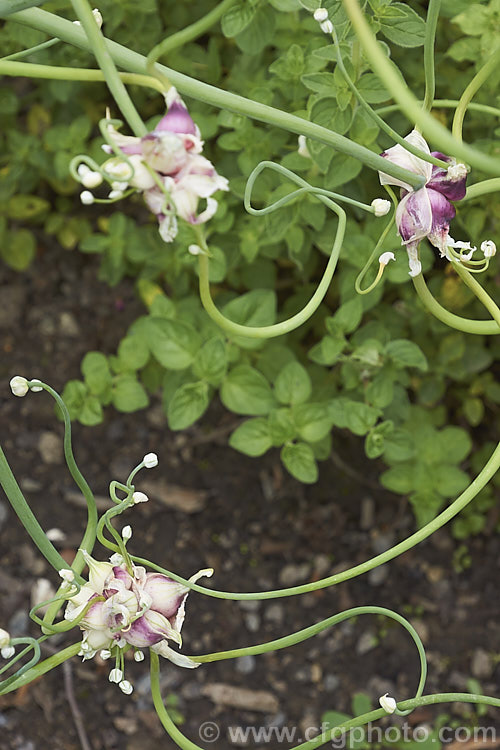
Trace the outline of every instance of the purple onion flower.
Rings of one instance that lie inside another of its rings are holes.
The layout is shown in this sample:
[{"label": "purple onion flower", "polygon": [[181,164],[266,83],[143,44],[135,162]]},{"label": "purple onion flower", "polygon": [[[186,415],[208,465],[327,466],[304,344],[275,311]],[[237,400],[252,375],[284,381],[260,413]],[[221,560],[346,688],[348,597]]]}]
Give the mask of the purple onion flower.
[{"label": "purple onion flower", "polygon": [[[401,200],[396,211],[396,226],[408,253],[410,270],[410,276],[416,276],[422,271],[418,253],[418,247],[421,240],[427,238],[439,251],[442,257],[449,257],[449,248],[462,246],[449,236],[449,225],[456,212],[451,202],[460,200],[465,196],[467,168],[464,164],[456,163],[454,158],[432,151],[432,155],[448,163],[448,168],[434,166],[407,151],[403,146],[398,144],[381,154],[390,162],[421,176],[426,180],[424,186],[417,190],[403,181],[381,172],[379,174],[381,184],[395,185],[401,187]],[[414,130],[404,139],[427,154],[431,153],[425,140],[417,130]]]},{"label": "purple onion flower", "polygon": [[[107,129],[109,138],[128,160],[113,155],[103,166],[103,173],[112,186],[111,199],[119,198],[128,187],[141,191],[148,206],[158,219],[160,234],[166,243],[172,241],[177,233],[177,216],[192,224],[204,223],[214,215],[218,205],[212,194],[219,190],[229,190],[228,181],[217,173],[211,162],[201,155],[203,144],[200,132],[175,88],[171,88],[166,94],[167,112],[160,120],[153,131],[141,137],[123,135],[110,124]],[[206,199],[206,207],[201,211],[197,211],[200,199]],[[111,146],[104,146],[105,152],[112,154]]]},{"label": "purple onion flower", "polygon": [[[180,666],[192,668],[200,665],[169,647],[168,640],[182,646],[181,630],[185,614],[185,603],[190,589],[159,573],[147,573],[143,567],[133,565],[131,573],[125,566],[104,562],[97,562],[85,552],[84,556],[89,568],[89,580],[67,604],[64,618],[70,621],[77,619],[87,606],[91,605],[79,623],[83,635],[81,655],[85,659],[92,658],[98,650],[109,650],[116,646],[121,649],[128,644],[137,649],[150,647]],[[194,582],[203,576],[210,576],[214,572],[210,569],[204,569],[192,576],[189,580]]]}]

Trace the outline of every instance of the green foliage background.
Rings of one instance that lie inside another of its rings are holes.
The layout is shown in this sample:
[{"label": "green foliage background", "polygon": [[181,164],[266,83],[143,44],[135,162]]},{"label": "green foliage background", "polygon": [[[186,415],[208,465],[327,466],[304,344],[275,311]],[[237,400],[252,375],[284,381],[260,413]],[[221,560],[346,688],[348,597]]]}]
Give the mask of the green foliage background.
[{"label": "green foliage background", "polygon": [[[209,319],[198,300],[196,260],[186,250],[196,238],[184,223],[175,244],[165,245],[139,196],[120,204],[111,212],[82,207],[67,167],[74,154],[89,153],[99,161],[101,152],[97,124],[109,102],[104,84],[3,80],[0,90],[2,165],[0,172],[0,256],[18,272],[27,268],[36,253],[34,230],[52,236],[62,249],[100,254],[99,278],[113,286],[126,276],[134,278],[145,312],[124,334],[115,355],[89,351],[82,363],[82,380],[68,382],[63,394],[73,417],[88,425],[99,423],[108,404],[125,413],[146,407],[152,394],[160,391],[169,428],[183,430],[202,417],[213,398],[244,419],[228,440],[233,448],[255,457],[276,446],[288,471],[304,483],[316,482],[319,462],[328,459],[342,430],[363,437],[366,455],[386,463],[380,479],[386,489],[409,496],[418,524],[425,523],[467,486],[491,448],[488,442],[499,430],[500,388],[492,373],[500,352],[497,337],[473,337],[449,329],[423,311],[409,279],[406,256],[394,232],[381,249],[396,251],[398,261],[387,268],[383,281],[369,296],[357,297],[353,285],[385,223],[350,209],[348,229],[335,279],[322,306],[307,324],[283,338],[264,341],[228,336]],[[311,159],[297,155],[297,136],[196,101],[186,101],[206,143],[205,152],[232,187],[209,226],[212,292],[222,313],[240,323],[265,326],[295,313],[309,299],[321,275],[336,232],[336,219],[316,199],[304,196],[263,219],[248,216],[241,205],[246,179],[260,160],[275,160],[315,184],[367,202],[383,194],[376,175],[351,158],[320,144],[308,142]],[[378,153],[393,144],[360,109],[335,65],[335,51],[312,17],[318,0],[239,0],[210,33],[170,54],[166,63],[178,71],[327,126]],[[499,34],[500,1],[444,0],[436,49],[437,97],[457,99],[491,49],[491,34]],[[155,43],[213,9],[214,0],[119,0],[101,0],[105,35],[146,55]],[[371,23],[415,93],[423,95],[422,49],[426,3],[368,0]],[[367,100],[376,107],[390,105],[389,94],[364,59],[338,1],[325,2],[339,35],[347,66]],[[485,315],[445,262],[423,246],[422,263],[433,293],[451,310],[470,317]],[[460,206],[450,233],[475,244],[496,234],[500,208],[492,196]],[[495,119],[471,111],[466,117],[465,138],[487,153],[499,152]],[[488,487],[453,525],[457,538],[481,531],[494,493]],[[89,55],[61,44],[32,56],[31,62],[92,66]],[[266,171],[257,182],[252,202],[259,208],[291,192],[292,187]],[[4,55],[42,41],[42,35],[7,20],[2,32]],[[164,108],[158,94],[130,87],[136,106],[152,127]],[[485,84],[475,101],[498,104],[498,73]],[[404,136],[413,125],[394,110],[386,118]],[[67,2],[48,2],[44,8],[71,17]],[[494,297],[497,287],[495,263],[483,282]],[[434,115],[449,125],[453,110],[437,106]],[[473,440],[484,448],[471,459]]]}]

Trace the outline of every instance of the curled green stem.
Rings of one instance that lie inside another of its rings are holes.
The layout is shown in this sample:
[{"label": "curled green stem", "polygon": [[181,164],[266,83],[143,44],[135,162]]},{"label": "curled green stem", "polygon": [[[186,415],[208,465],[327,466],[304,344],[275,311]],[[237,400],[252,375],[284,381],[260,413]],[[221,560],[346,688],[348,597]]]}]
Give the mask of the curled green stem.
[{"label": "curled green stem", "polygon": [[[63,444],[66,463],[73,479],[85,498],[87,507],[87,519],[86,530],[79,547],[91,554],[96,538],[97,510],[93,493],[78,467],[73,453],[71,421],[68,409],[60,395],[51,387],[41,381],[37,380],[29,382],[39,386],[51,395],[59,408],[64,421],[64,439]],[[71,566],[72,570],[77,574],[81,573],[85,564],[82,553],[78,552]],[[55,569],[68,568],[67,563]]]},{"label": "curled green stem", "polygon": [[0,683],[0,695],[14,691],[28,684],[59,665],[79,652],[81,647],[81,642],[78,642],[58,652],[47,659],[38,663],[25,672],[20,676],[15,676],[15,679],[7,685]]},{"label": "curled green stem", "polygon": [[423,274],[420,274],[412,279],[414,286],[419,298],[428,311],[436,318],[450,327],[464,332],[479,335],[498,335],[500,332],[499,324],[494,320],[489,320],[485,321],[468,319],[450,312],[437,301],[432,294],[426,284]]},{"label": "curled green stem", "polygon": [[361,575],[395,558],[423,541],[453,518],[470,503],[492,478],[500,467],[500,442],[493,452],[490,458],[478,475],[458,498],[427,524],[396,545],[366,561],[341,572],[316,581],[288,588],[269,591],[249,592],[229,592],[210,589],[191,582],[173,572],[151,563],[147,560],[134,556],[130,556],[133,561],[149,567],[170,577],[184,585],[188,588],[211,597],[222,599],[238,600],[269,599],[280,598],[307,593],[332,586]]},{"label": "curled green stem", "polygon": [[[229,319],[218,310],[211,296],[209,276],[209,252],[201,233],[198,234],[202,252],[199,256],[199,287],[202,304],[209,316],[222,328],[230,334],[252,338],[269,338],[283,335],[301,326],[317,309],[326,295],[334,273],[344,238],[346,223],[346,215],[342,208],[325,195],[326,191],[310,186],[307,182],[285,168],[270,162],[263,162],[255,168],[248,181],[245,196],[245,206],[250,213],[255,214],[268,213],[295,199],[297,193],[307,192],[314,195],[337,214],[338,224],[336,235],[327,265],[316,290],[304,308],[286,320],[272,325],[258,327],[241,325]],[[284,175],[297,184],[301,186],[300,190],[286,196],[270,206],[259,210],[252,208],[250,201],[251,191],[258,175],[266,168],[271,168]],[[366,205],[367,210],[373,210]]]},{"label": "curled green stem", "polygon": [[452,129],[453,136],[459,141],[462,142],[462,135],[463,121],[468,107],[473,97],[488,78],[498,67],[500,60],[500,45],[476,74],[465,89],[461,97],[453,118]]},{"label": "curled green stem", "polygon": [[425,650],[421,640],[414,627],[402,616],[384,607],[372,606],[352,608],[341,612],[304,629],[278,639],[254,646],[197,656],[189,656],[194,662],[204,663],[236,658],[247,655],[257,655],[274,651],[289,647],[306,640],[333,626],[352,618],[362,615],[378,615],[387,617],[397,622],[405,628],[412,638],[417,648],[420,662],[420,676],[415,698],[421,697],[424,689],[427,672],[427,666]]}]

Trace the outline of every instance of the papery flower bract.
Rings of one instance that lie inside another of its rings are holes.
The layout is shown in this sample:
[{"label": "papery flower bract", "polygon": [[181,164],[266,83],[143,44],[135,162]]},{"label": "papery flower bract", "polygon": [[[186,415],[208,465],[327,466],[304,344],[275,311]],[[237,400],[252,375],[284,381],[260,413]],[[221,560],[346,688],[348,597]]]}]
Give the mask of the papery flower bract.
[{"label": "papery flower bract", "polygon": [[[422,177],[426,183],[416,191],[408,183],[379,171],[381,185],[387,184],[401,187],[401,200],[396,211],[396,223],[398,231],[408,252],[411,276],[417,276],[421,271],[421,266],[418,256],[418,245],[422,239],[427,238],[440,252],[441,256],[447,256],[447,249],[451,244],[449,236],[449,225],[456,212],[449,200],[458,201],[465,197],[467,169],[464,164],[457,164],[454,159],[437,152],[431,152],[433,156],[450,164],[447,169],[433,165],[407,151],[402,145],[398,144],[381,154],[390,162]],[[425,140],[417,130],[413,130],[404,140],[427,154],[431,153]]]},{"label": "papery flower bract", "polygon": [[[185,615],[184,606],[190,589],[159,573],[147,573],[142,566],[132,566],[131,573],[124,564],[116,565],[105,562],[97,562],[85,552],[84,557],[89,567],[89,581],[83,585],[77,594],[69,599],[65,613],[65,619],[72,621],[80,617],[87,606],[88,609],[78,623],[83,632],[81,654],[85,659],[92,658],[98,650],[110,651],[115,646],[121,647],[128,644],[136,648],[154,647],[157,651],[178,664],[191,667],[199,665],[168,648],[167,644],[169,640],[182,645],[181,630]],[[212,569],[200,570],[188,580],[193,582],[202,576],[212,575]]]},{"label": "papery flower bract", "polygon": [[382,708],[389,714],[393,714],[397,708],[397,704],[395,699],[386,693],[379,698],[379,703]]}]

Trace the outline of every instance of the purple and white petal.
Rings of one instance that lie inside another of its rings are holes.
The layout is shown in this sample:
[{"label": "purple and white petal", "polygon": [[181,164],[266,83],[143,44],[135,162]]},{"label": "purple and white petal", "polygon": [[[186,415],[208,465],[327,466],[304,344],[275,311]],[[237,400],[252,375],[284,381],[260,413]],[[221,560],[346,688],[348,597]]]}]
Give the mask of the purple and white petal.
[{"label": "purple and white petal", "polygon": [[137,154],[142,154],[141,145],[141,138],[134,136],[126,136],[117,131],[112,124],[108,124],[106,129],[109,137],[113,144],[117,147],[124,153],[128,155]]},{"label": "purple and white petal", "polygon": [[467,167],[463,164],[458,163],[450,157],[447,157],[439,152],[432,152],[432,155],[450,163],[448,169],[438,167],[433,165],[431,178],[427,184],[428,187],[439,192],[450,200],[457,201],[465,198],[466,188],[466,181],[468,172]]},{"label": "purple and white petal", "polygon": [[142,616],[133,622],[129,629],[122,631],[121,635],[130,644],[137,648],[144,648],[152,646],[162,640],[169,639],[177,643],[181,644],[182,641],[179,633],[175,631],[168,619],[159,613],[152,610],[149,610]]},{"label": "purple and white petal", "polygon": [[408,193],[399,203],[396,212],[396,226],[404,244],[420,240],[427,236],[432,227],[432,209],[427,189],[424,187],[417,191]]},{"label": "purple and white petal", "polygon": [[162,574],[158,573],[148,573],[143,588],[152,598],[151,608],[160,613],[167,618],[171,618],[175,616],[188,590],[186,587]]},{"label": "purple and white petal", "polygon": [[432,211],[432,223],[428,238],[433,245],[438,248],[442,257],[446,256],[446,249],[448,245],[449,231],[449,225],[451,220],[455,217],[456,211],[454,207],[442,193],[432,189],[427,189]]},{"label": "purple and white petal", "polygon": [[141,146],[144,159],[149,166],[162,174],[168,175],[177,173],[186,164],[188,157],[182,138],[175,134],[165,131],[157,133],[150,133],[144,136],[141,140]]},{"label": "purple and white petal", "polygon": [[[385,158],[392,163],[418,175],[422,176],[426,182],[431,178],[432,170],[432,165],[407,151],[402,145],[397,144],[381,154]],[[425,140],[417,130],[413,130],[404,140],[424,152],[430,154],[429,148]],[[407,190],[412,190],[411,186],[403,181],[379,171],[380,184],[385,184],[399,186]]]},{"label": "purple and white petal", "polygon": [[154,132],[165,131],[181,134],[185,134],[196,135],[196,127],[187,109],[180,99],[172,103],[167,112],[157,125]]}]

